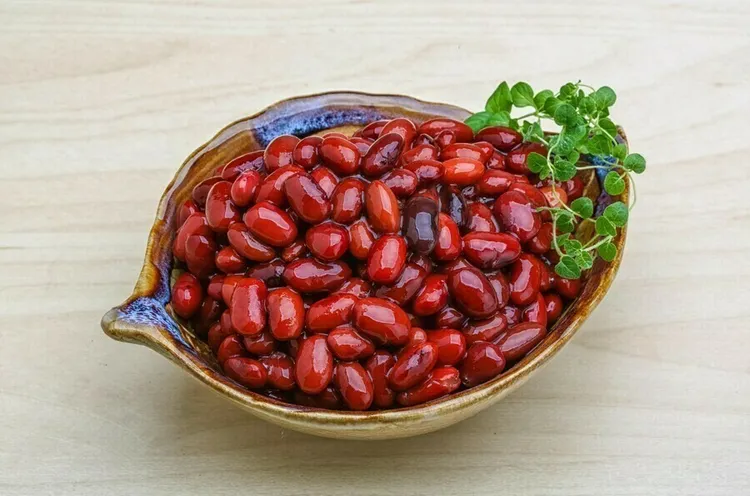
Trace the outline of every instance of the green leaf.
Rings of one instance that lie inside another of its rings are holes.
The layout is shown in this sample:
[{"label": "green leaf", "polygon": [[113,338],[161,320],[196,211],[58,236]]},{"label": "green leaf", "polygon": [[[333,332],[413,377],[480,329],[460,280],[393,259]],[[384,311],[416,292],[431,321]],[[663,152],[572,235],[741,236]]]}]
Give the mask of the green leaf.
[{"label": "green leaf", "polygon": [[559,155],[566,155],[570,154],[573,150],[575,145],[574,140],[566,134],[564,133],[553,137],[550,141],[550,146],[554,148],[555,153]]},{"label": "green leaf", "polygon": [[579,108],[583,113],[587,115],[591,115],[595,113],[597,109],[597,104],[594,98],[590,96],[586,96],[580,100],[579,104]]},{"label": "green leaf", "polygon": [[616,96],[615,92],[611,88],[607,86],[603,86],[597,90],[594,94],[594,98],[596,99],[598,107],[603,109],[612,106],[616,100]]},{"label": "green leaf", "polygon": [[546,100],[544,104],[544,112],[550,116],[554,116],[555,110],[564,103],[561,100],[555,97],[551,97]]},{"label": "green leaf", "polygon": [[528,83],[522,82],[517,82],[511,89],[511,96],[513,104],[518,107],[523,107],[534,106],[534,95],[532,87]]},{"label": "green leaf", "polygon": [[604,184],[604,188],[606,192],[610,195],[615,196],[622,194],[625,188],[625,183],[621,176],[615,171],[610,171],[605,177]]},{"label": "green leaf", "polygon": [[577,113],[574,107],[570,104],[564,103],[558,107],[555,111],[554,116],[554,120],[558,125],[562,126],[571,125],[575,125],[577,116]]},{"label": "green leaf", "polygon": [[612,150],[612,143],[611,139],[603,134],[597,134],[588,139],[587,146],[589,153],[596,155],[610,155]]},{"label": "green leaf", "polygon": [[628,207],[622,202],[618,201],[606,207],[602,215],[609,220],[614,226],[620,227],[624,226],[627,222],[629,213]]},{"label": "green leaf", "polygon": [[566,181],[571,179],[576,175],[577,169],[574,164],[566,160],[556,160],[553,166],[554,174],[556,180],[561,181]]},{"label": "green leaf", "polygon": [[620,143],[615,146],[612,152],[613,156],[614,156],[619,160],[621,161],[625,159],[627,154],[627,145],[623,143]]},{"label": "green leaf", "polygon": [[587,197],[580,197],[572,202],[570,205],[570,208],[583,218],[590,218],[593,214],[594,208],[593,203],[591,199]]},{"label": "green leaf", "polygon": [[534,107],[540,110],[544,108],[546,101],[554,95],[551,90],[542,90],[534,96]]},{"label": "green leaf", "polygon": [[562,211],[558,215],[556,221],[556,226],[558,231],[562,233],[569,233],[573,231],[575,227],[573,215],[567,212]]},{"label": "green leaf", "polygon": [[567,101],[571,96],[575,94],[577,86],[572,83],[567,83],[561,87],[559,92],[560,100]]},{"label": "green leaf", "polygon": [[581,250],[576,252],[573,256],[575,260],[579,267],[583,269],[590,269],[593,265],[594,258],[589,252]]},{"label": "green leaf", "polygon": [[637,174],[640,174],[644,172],[646,167],[646,163],[645,158],[641,155],[637,153],[633,153],[626,156],[623,161],[623,167]]},{"label": "green leaf", "polygon": [[529,123],[528,121],[525,121],[522,130],[524,141],[540,141],[540,139],[544,137],[544,133],[541,126],[538,122]]},{"label": "green leaf", "polygon": [[617,249],[615,245],[611,242],[607,242],[599,246],[597,250],[600,257],[605,261],[610,262],[615,259],[617,253]]},{"label": "green leaf", "polygon": [[556,241],[559,247],[564,247],[568,241],[571,237],[571,233],[566,233],[557,236]]},{"label": "green leaf", "polygon": [[494,113],[489,117],[486,125],[487,127],[492,126],[503,126],[508,127],[510,123],[511,118],[509,112],[505,111],[499,111],[501,112]]},{"label": "green leaf", "polygon": [[547,157],[535,152],[530,152],[527,158],[527,165],[530,171],[538,175],[542,170],[548,169],[548,162]]},{"label": "green leaf", "polygon": [[576,142],[578,142],[585,138],[588,134],[589,130],[587,126],[583,123],[578,123],[578,122],[571,126],[567,126],[564,133]]},{"label": "green leaf", "polygon": [[570,256],[566,255],[563,256],[555,267],[555,272],[560,276],[566,279],[576,279],[580,278],[581,274],[581,270],[575,260]]},{"label": "green leaf", "polygon": [[605,131],[613,138],[618,135],[616,126],[609,118],[599,119],[598,125]]},{"label": "green leaf", "polygon": [[568,160],[572,163],[576,165],[580,158],[580,154],[577,151],[573,150],[568,155]]},{"label": "green leaf", "polygon": [[486,127],[487,127],[487,123],[492,114],[486,111],[482,111],[474,114],[468,117],[465,122],[475,133]]},{"label": "green leaf", "polygon": [[485,106],[485,110],[494,114],[502,112],[511,112],[512,104],[511,92],[507,82],[503,81],[492,94],[487,101]]},{"label": "green leaf", "polygon": [[616,228],[606,217],[602,216],[596,219],[595,226],[596,233],[602,236],[610,236],[614,237],[616,234]]}]

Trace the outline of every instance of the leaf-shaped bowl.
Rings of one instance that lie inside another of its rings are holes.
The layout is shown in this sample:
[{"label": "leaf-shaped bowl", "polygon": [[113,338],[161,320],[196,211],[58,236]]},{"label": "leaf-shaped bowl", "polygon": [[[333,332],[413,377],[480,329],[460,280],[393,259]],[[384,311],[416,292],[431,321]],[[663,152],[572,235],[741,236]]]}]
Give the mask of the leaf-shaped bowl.
[{"label": "leaf-shaped bowl", "polygon": [[[565,312],[552,328],[542,343],[513,367],[487,383],[419,406],[380,411],[356,412],[330,411],[283,403],[249,391],[224,376],[207,346],[195,336],[187,324],[174,316],[170,308],[170,280],[173,263],[172,244],[175,231],[174,221],[176,208],[189,198],[193,187],[204,178],[211,176],[217,167],[238,155],[263,148],[275,137],[282,134],[293,134],[301,137],[329,130],[350,133],[369,121],[404,116],[418,123],[439,116],[464,120],[469,114],[468,110],[445,104],[424,102],[410,97],[349,92],[332,92],[283,100],[254,115],[232,123],[187,158],[162,196],[148,240],[144,263],[133,293],[125,302],[106,313],[101,322],[104,332],[113,339],[147,346],[175,363],[209,387],[257,416],[286,428],[326,437],[356,439],[382,439],[412,436],[441,429],[467,418],[495,403],[522,384],[565,345],[604,296],[611,284],[619,267],[625,240],[624,230],[617,236],[618,257],[609,264],[598,260],[591,271],[580,296]],[[586,194],[594,200],[599,211],[613,199],[600,191],[599,181],[593,172],[587,179]],[[620,199],[627,202],[629,191],[625,190]]]}]

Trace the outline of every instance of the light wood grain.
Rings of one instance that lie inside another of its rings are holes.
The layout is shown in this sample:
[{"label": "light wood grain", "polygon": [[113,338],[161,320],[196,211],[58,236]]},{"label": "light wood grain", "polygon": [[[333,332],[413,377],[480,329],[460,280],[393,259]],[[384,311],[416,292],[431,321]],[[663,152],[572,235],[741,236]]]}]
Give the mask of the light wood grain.
[{"label": "light wood grain", "polygon": [[[750,494],[750,169],[747,162],[750,106],[750,3],[744,0],[693,1],[365,1],[59,1],[0,1],[0,485],[2,495],[321,494],[739,495]],[[612,291],[571,344],[543,372],[501,404],[451,429],[418,438],[380,443],[338,442],[285,431],[250,417],[148,350],[107,340],[97,325],[102,313],[131,293],[158,198],[183,158],[225,124],[288,96],[332,89],[397,92],[477,109],[499,79],[527,79],[539,88],[577,79],[616,87],[619,97],[614,116],[627,130],[633,146],[650,159],[650,170],[638,182],[638,205],[632,217],[626,259]]]}]

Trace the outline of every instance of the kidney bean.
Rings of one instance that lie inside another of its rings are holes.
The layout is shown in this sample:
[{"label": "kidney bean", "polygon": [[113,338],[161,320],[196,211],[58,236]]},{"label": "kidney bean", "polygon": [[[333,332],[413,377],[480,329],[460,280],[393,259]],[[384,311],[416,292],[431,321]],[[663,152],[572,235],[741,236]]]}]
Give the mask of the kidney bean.
[{"label": "kidney bean", "polygon": [[395,118],[386,123],[382,129],[380,135],[381,137],[387,134],[392,133],[399,135],[403,140],[404,145],[406,148],[410,147],[412,142],[416,136],[416,127],[413,122],[405,118]]},{"label": "kidney bean", "polygon": [[510,151],[509,151],[505,161],[508,170],[521,174],[529,174],[530,172],[527,163],[529,153],[535,152],[546,157],[548,153],[548,149],[544,145],[537,143],[525,143]]},{"label": "kidney bean", "polygon": [[468,349],[467,354],[460,368],[461,382],[467,387],[472,387],[488,381],[501,373],[506,366],[506,360],[500,347],[494,344],[480,341],[473,344]]},{"label": "kidney bean", "polygon": [[533,322],[542,325],[546,327],[548,322],[546,307],[546,302],[543,293],[538,293],[534,301],[527,306],[522,311],[522,322]]},{"label": "kidney bean", "polygon": [[506,318],[509,327],[517,324],[521,322],[521,310],[517,307],[511,304],[501,307],[500,311]]},{"label": "kidney bean", "polygon": [[326,342],[326,336],[322,335],[314,335],[307,338],[301,343],[296,359],[295,373],[298,386],[304,393],[311,394],[317,394],[323,391],[330,382],[333,375],[333,356]]},{"label": "kidney bean", "polygon": [[446,147],[457,143],[457,137],[455,132],[448,130],[446,130],[439,133],[435,138],[435,144],[442,149]]},{"label": "kidney bean", "polygon": [[337,410],[341,409],[343,405],[341,397],[337,390],[332,386],[327,386],[320,394],[314,395],[309,395],[297,390],[294,391],[294,402],[300,405],[310,407],[331,410]]},{"label": "kidney bean", "polygon": [[223,311],[223,307],[221,303],[215,299],[209,296],[206,296],[201,303],[192,320],[193,328],[197,335],[205,340],[207,332],[213,323],[219,319]]},{"label": "kidney bean", "polygon": [[244,214],[243,220],[254,236],[261,241],[273,246],[282,247],[286,246],[292,243],[297,235],[297,227],[288,214],[270,202],[257,203]]},{"label": "kidney bean", "polygon": [[416,147],[422,145],[428,145],[435,146],[435,139],[426,134],[419,134],[415,139],[413,143],[413,147]]},{"label": "kidney bean", "polygon": [[582,287],[581,279],[567,279],[560,277],[556,277],[554,280],[554,287],[558,294],[567,300],[573,300],[579,295]]},{"label": "kidney bean", "polygon": [[359,218],[363,207],[363,195],[365,187],[363,182],[359,179],[355,178],[347,178],[337,184],[331,196],[332,212],[331,216],[334,221],[344,224],[348,224]]},{"label": "kidney bean", "polygon": [[367,217],[371,226],[377,231],[383,233],[393,233],[398,231],[400,227],[400,209],[394,193],[381,181],[377,180],[369,184],[366,189],[365,194]]},{"label": "kidney bean", "polygon": [[392,284],[396,281],[403,270],[406,263],[406,258],[407,244],[403,237],[392,235],[385,235],[375,241],[370,251],[367,262],[367,275],[370,280],[376,283],[383,284]]},{"label": "kidney bean", "polygon": [[497,196],[507,191],[516,180],[515,176],[511,173],[503,170],[488,169],[483,175],[476,185],[476,188],[479,195],[486,196]]},{"label": "kidney bean", "polygon": [[445,274],[449,274],[452,272],[466,268],[476,268],[462,257],[461,257],[439,267],[439,272]]},{"label": "kidney bean", "polygon": [[495,292],[498,303],[498,308],[504,307],[508,302],[510,298],[510,285],[504,273],[498,272],[497,273],[489,275],[487,277]]},{"label": "kidney bean", "polygon": [[476,140],[481,141],[486,141],[502,152],[509,152],[520,144],[523,139],[520,133],[508,127],[500,126],[491,126],[480,130],[476,135]]},{"label": "kidney bean", "polygon": [[258,185],[255,195],[255,203],[268,202],[283,208],[286,204],[286,196],[283,188],[286,181],[291,177],[297,174],[304,173],[304,169],[295,165],[281,167],[270,174]]},{"label": "kidney bean", "polygon": [[552,247],[553,225],[549,222],[544,222],[541,226],[536,235],[527,242],[527,247],[530,252],[537,254],[543,254],[549,251]]},{"label": "kidney bean", "polygon": [[248,352],[254,355],[268,355],[274,351],[276,347],[276,342],[272,334],[268,331],[264,331],[258,334],[247,336],[242,336],[243,345]]},{"label": "kidney bean", "polygon": [[440,213],[437,217],[437,241],[433,251],[434,258],[439,261],[446,261],[455,260],[461,254],[463,241],[460,235],[458,227],[454,221],[446,214]]},{"label": "kidney bean", "polygon": [[389,299],[398,305],[403,306],[411,300],[421,286],[427,274],[423,268],[413,263],[407,263],[397,280],[391,285],[379,286],[375,293],[375,297]]},{"label": "kidney bean", "polygon": [[317,258],[323,261],[333,261],[339,259],[347,251],[349,244],[349,236],[346,229],[334,223],[328,222],[310,228],[307,232],[305,238],[306,245],[312,254]]},{"label": "kidney bean", "polygon": [[495,151],[488,160],[485,166],[489,169],[500,170],[506,170],[505,160],[505,156]]},{"label": "kidney bean", "polygon": [[[454,133],[457,141],[460,142],[470,142],[474,139],[474,134],[471,128],[463,122],[448,118],[436,118],[425,121],[416,131],[421,134],[425,134],[434,138],[444,131],[450,131]],[[486,141],[490,140],[482,139]]]},{"label": "kidney bean", "polygon": [[550,290],[554,284],[555,275],[552,269],[548,267],[546,263],[542,262],[540,265],[541,272],[540,281],[540,291],[545,292]]},{"label": "kidney bean", "polygon": [[328,168],[323,166],[318,166],[309,174],[326,194],[329,199],[339,181],[338,177]]},{"label": "kidney bean", "polygon": [[562,188],[566,193],[569,201],[573,201],[583,196],[585,185],[582,179],[576,176],[576,177],[564,182],[561,184]]},{"label": "kidney bean", "polygon": [[371,286],[369,282],[359,278],[351,278],[342,285],[334,294],[349,294],[359,298],[364,298],[370,296],[371,290]]},{"label": "kidney bean", "polygon": [[259,262],[266,262],[272,260],[276,255],[274,250],[270,247],[257,240],[250,232],[247,226],[239,222],[235,222],[229,228],[227,235],[229,243],[234,250],[240,255],[252,261]]},{"label": "kidney bean", "polygon": [[401,154],[399,161],[401,166],[404,167],[410,163],[423,160],[427,160],[438,161],[438,149],[434,146],[430,144],[415,145],[411,150],[406,151]]},{"label": "kidney bean", "polygon": [[476,186],[475,185],[471,185],[471,186],[464,187],[461,191],[462,194],[465,200],[471,200],[473,201],[478,199],[479,197]]},{"label": "kidney bean", "polygon": [[301,337],[286,341],[286,350],[288,355],[294,359],[296,359],[301,341],[304,339]]},{"label": "kidney bean", "polygon": [[515,305],[528,305],[534,301],[540,290],[542,265],[542,262],[532,254],[522,253],[511,267],[510,284],[511,291],[510,298]]},{"label": "kidney bean", "polygon": [[246,172],[255,172],[257,174],[265,170],[264,158],[264,150],[258,150],[241,155],[233,159],[225,165],[222,169],[221,175],[224,180],[234,181],[239,177]]},{"label": "kidney bean", "polygon": [[349,226],[349,251],[354,257],[360,260],[364,260],[368,258],[371,249],[375,241],[376,237],[374,233],[369,229],[367,222],[363,220],[359,220]]},{"label": "kidney bean", "polygon": [[487,206],[480,202],[472,202],[467,205],[467,223],[466,228],[469,232],[488,233],[499,233],[500,231],[498,224],[491,210]]},{"label": "kidney bean", "polygon": [[263,157],[266,168],[270,173],[282,167],[291,165],[294,161],[293,154],[294,150],[300,141],[300,139],[291,135],[283,135],[275,138],[267,145]]},{"label": "kidney bean", "polygon": [[212,352],[216,355],[221,344],[226,337],[234,334],[234,331],[231,329],[227,330],[222,326],[220,322],[215,322],[209,328],[206,340]]},{"label": "kidney bean", "polygon": [[296,385],[294,369],[294,361],[287,355],[281,352],[274,352],[269,355],[258,359],[267,372],[267,380],[269,386],[284,391],[288,391],[294,389]]},{"label": "kidney bean", "polygon": [[314,333],[324,333],[336,327],[349,323],[351,319],[354,305],[359,299],[351,294],[334,294],[318,301],[312,304],[307,312],[306,319],[306,326],[308,330]]},{"label": "kidney bean", "polygon": [[471,267],[465,267],[448,273],[448,286],[451,294],[458,305],[467,315],[477,318],[485,318],[494,314],[498,306],[497,300],[493,289],[490,283],[484,275],[478,269]]},{"label": "kidney bean", "polygon": [[224,181],[220,175],[216,175],[208,178],[197,184],[192,190],[191,195],[193,201],[198,207],[203,208],[205,205],[208,194],[212,186],[218,182]]},{"label": "kidney bean", "polygon": [[252,389],[256,389],[264,387],[267,381],[267,374],[266,370],[260,362],[251,358],[237,356],[227,359],[222,365],[224,372],[229,378],[246,387]]},{"label": "kidney bean", "polygon": [[362,157],[367,153],[373,143],[373,140],[366,139],[361,137],[352,137],[348,139],[352,143],[357,147]]},{"label": "kidney bean", "polygon": [[430,198],[414,196],[408,200],[404,209],[403,220],[405,235],[407,241],[411,249],[418,253],[427,255],[432,252],[436,245],[438,233],[437,225],[438,209],[438,203]]},{"label": "kidney bean", "polygon": [[548,205],[553,208],[560,208],[562,204],[567,204],[568,202],[567,194],[564,189],[558,187],[553,190],[551,186],[546,186],[538,189],[540,190],[544,196]]},{"label": "kidney bean", "polygon": [[491,342],[507,329],[508,323],[506,317],[502,313],[499,313],[487,319],[471,321],[463,328],[463,333],[469,345],[479,341]]},{"label": "kidney bean", "polygon": [[294,261],[288,264],[284,270],[283,275],[283,279],[286,284],[297,291],[304,293],[312,293],[335,290],[345,282],[351,275],[351,270],[348,265],[340,261],[328,262],[321,262],[312,258],[307,258]]},{"label": "kidney bean", "polygon": [[205,216],[202,212],[196,212],[196,213],[189,215],[178,231],[177,231],[173,245],[173,253],[176,258],[181,261],[186,261],[185,246],[188,237],[195,234],[211,235],[212,234]]},{"label": "kidney bean", "polygon": [[462,194],[458,188],[452,185],[442,185],[440,193],[440,205],[441,211],[449,215],[456,225],[460,228],[466,225],[467,219],[467,208],[465,200]]},{"label": "kidney bean", "polygon": [[280,288],[271,292],[267,297],[268,319],[269,328],[273,337],[279,340],[287,340],[294,339],[300,336],[305,322],[305,313],[303,301],[299,294],[288,288]]},{"label": "kidney bean", "polygon": [[495,270],[505,266],[516,260],[521,253],[521,246],[516,237],[503,233],[473,232],[463,237],[463,253],[467,260],[473,264],[481,268],[491,270]]},{"label": "kidney bean", "polygon": [[245,335],[254,335],[262,332],[266,325],[266,305],[267,289],[264,282],[260,280],[252,278],[244,278],[237,282],[236,286],[231,298],[231,303],[229,307],[231,318],[232,327],[239,333]]},{"label": "kidney bean", "polygon": [[277,287],[282,285],[282,277],[285,267],[284,263],[281,260],[277,259],[266,263],[256,264],[247,271],[245,276],[261,280],[270,288]]},{"label": "kidney bean", "polygon": [[554,324],[558,320],[562,313],[564,305],[560,296],[554,293],[548,293],[544,295],[545,305],[545,309],[547,314],[547,318],[548,324]]},{"label": "kidney bean", "polygon": [[387,300],[369,297],[360,300],[355,304],[352,322],[355,327],[361,332],[375,339],[380,343],[397,346],[403,345],[408,341],[411,324],[407,315],[402,309]]},{"label": "kidney bean", "polygon": [[443,164],[435,160],[426,159],[424,160],[416,160],[409,163],[404,166],[404,170],[411,172],[416,176],[419,185],[427,185],[439,181],[443,176]]},{"label": "kidney bean", "polygon": [[447,303],[449,295],[447,280],[447,276],[440,274],[433,274],[426,277],[422,286],[417,293],[412,306],[412,310],[415,315],[422,316],[433,315],[443,308]]},{"label": "kidney bean", "polygon": [[289,262],[305,256],[307,253],[307,248],[305,242],[301,239],[297,239],[291,244],[284,248],[281,254],[281,259],[285,262]]},{"label": "kidney bean", "polygon": [[231,305],[231,299],[238,282],[243,279],[243,275],[228,275],[223,278],[221,292],[221,299],[227,307]]},{"label": "kidney bean", "polygon": [[443,147],[440,153],[440,159],[443,161],[460,158],[474,160],[484,164],[494,150],[488,153],[486,149],[480,147],[469,143],[455,143]]},{"label": "kidney bean", "polygon": [[378,120],[372,122],[368,124],[359,131],[358,132],[360,136],[364,138],[373,140],[377,139],[380,135],[384,126],[390,121],[388,120]]},{"label": "kidney bean", "polygon": [[434,343],[428,341],[409,346],[401,355],[396,362],[391,370],[388,378],[391,388],[398,391],[406,390],[423,381],[436,364],[438,359],[438,346]]},{"label": "kidney bean", "polygon": [[362,171],[365,176],[378,177],[382,175],[395,167],[398,161],[400,154],[404,147],[404,139],[401,135],[394,132],[384,133],[369,147],[369,149],[362,159]]},{"label": "kidney bean", "polygon": [[336,386],[340,392],[344,402],[351,410],[359,411],[368,409],[373,402],[374,394],[373,384],[369,376],[362,366],[358,363],[339,363],[336,367],[335,382]]},{"label": "kidney bean", "polygon": [[539,208],[548,206],[546,198],[542,191],[528,183],[518,182],[518,181],[509,186],[509,191],[517,191],[525,195],[531,202],[534,207]]},{"label": "kidney bean", "polygon": [[467,340],[461,332],[454,329],[439,329],[427,332],[427,339],[437,346],[438,354],[437,366],[454,365],[462,360],[466,354]]},{"label": "kidney bean", "polygon": [[230,189],[230,197],[233,203],[240,207],[245,207],[251,204],[258,189],[261,179],[260,174],[254,170],[249,170],[240,174],[233,182]]},{"label": "kidney bean", "polygon": [[353,175],[359,168],[361,156],[358,147],[345,138],[337,136],[325,136],[319,147],[319,153],[323,162],[335,172],[342,175]]},{"label": "kidney bean", "polygon": [[233,357],[243,357],[247,355],[246,351],[243,346],[240,337],[235,334],[227,335],[221,342],[216,352],[216,357],[219,364],[223,366],[227,360]]},{"label": "kidney bean", "polygon": [[407,407],[428,402],[449,394],[453,392],[459,388],[461,384],[458,370],[453,367],[447,366],[434,369],[421,383],[408,390],[398,394],[397,400],[400,405]]},{"label": "kidney bean", "polygon": [[246,261],[235,249],[230,246],[226,246],[218,251],[215,258],[215,266],[221,271],[225,273],[235,273],[244,271],[247,267]]},{"label": "kidney bean", "polygon": [[394,169],[387,173],[381,177],[382,182],[393,192],[396,197],[409,197],[415,192],[419,181],[417,175],[411,171],[406,169]]},{"label": "kidney bean", "polygon": [[545,326],[531,322],[524,322],[515,325],[509,328],[507,333],[497,344],[506,360],[512,362],[519,360],[526,355],[542,341],[546,335],[546,330]]},{"label": "kidney bean", "polygon": [[463,186],[474,184],[480,180],[485,171],[485,167],[480,161],[469,158],[458,157],[443,161],[443,171],[442,182],[450,184],[455,184]]},{"label": "kidney bean", "polygon": [[187,238],[185,245],[185,261],[190,272],[202,279],[210,276],[215,269],[215,262],[216,252],[218,247],[212,235],[194,234]]},{"label": "kidney bean", "polygon": [[[183,226],[187,219],[187,218],[196,213],[200,213],[200,210],[196,204],[190,199],[187,199],[181,206],[178,212],[177,230],[178,229]],[[415,183],[415,190],[416,188],[416,181]]]},{"label": "kidney bean", "polygon": [[460,311],[450,306],[445,306],[435,315],[435,324],[437,328],[449,328],[458,329],[462,328],[467,319]]},{"label": "kidney bean", "polygon": [[290,206],[299,217],[306,222],[315,224],[325,220],[331,214],[331,203],[322,188],[313,179],[310,175],[300,173],[289,177],[284,184],[284,189],[287,200]]},{"label": "kidney bean", "polygon": [[394,399],[394,394],[388,383],[388,376],[391,369],[395,363],[395,359],[391,354],[384,350],[377,350],[366,362],[365,367],[371,378],[373,385],[373,404],[379,408],[387,408],[393,405]]},{"label": "kidney bean", "polygon": [[409,339],[406,346],[400,351],[403,351],[407,348],[413,345],[419,344],[427,341],[427,334],[425,330],[417,326],[416,320],[420,318],[417,316],[411,315],[412,321],[412,327],[409,333]]},{"label": "kidney bean", "polygon": [[176,314],[185,319],[189,319],[198,311],[203,300],[203,289],[199,281],[193,274],[185,272],[178,277],[172,289],[171,300],[172,308]]},{"label": "kidney bean", "polygon": [[541,218],[535,207],[526,195],[518,191],[507,191],[500,196],[495,202],[494,207],[494,213],[498,220],[500,220],[506,230],[516,235],[522,243],[527,242],[537,234],[541,227]]},{"label": "kidney bean", "polygon": [[320,158],[318,150],[323,138],[317,136],[309,136],[300,140],[295,147],[293,151],[293,161],[298,165],[306,169],[311,169],[320,163]]},{"label": "kidney bean", "polygon": [[352,327],[347,325],[335,328],[328,335],[327,342],[335,357],[341,360],[348,361],[357,361],[368,357],[375,353],[375,346],[372,341],[361,335]]},{"label": "kidney bean", "polygon": [[433,264],[431,259],[427,256],[422,254],[416,253],[411,253],[409,256],[409,262],[417,265],[425,270],[427,274],[431,273],[433,270]]}]

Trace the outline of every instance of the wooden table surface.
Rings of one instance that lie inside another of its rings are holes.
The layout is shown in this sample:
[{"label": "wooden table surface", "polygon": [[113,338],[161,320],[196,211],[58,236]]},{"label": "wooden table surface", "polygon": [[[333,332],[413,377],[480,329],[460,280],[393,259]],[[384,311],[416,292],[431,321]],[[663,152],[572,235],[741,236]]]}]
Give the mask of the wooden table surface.
[{"label": "wooden table surface", "polygon": [[[276,1],[2,0],[0,10],[0,495],[374,494],[643,495],[750,495],[750,167],[747,160],[750,105],[750,4],[745,0],[514,1]],[[570,345],[526,386],[489,410],[450,429],[417,438],[376,443],[333,441],[281,430],[244,413],[153,352],[107,339],[99,328],[100,315],[129,295],[141,264],[146,237],[160,195],[183,158],[225,124],[289,96],[333,89],[393,92],[479,109],[498,81],[525,79],[541,89],[578,79],[619,90],[613,117],[627,129],[633,147],[649,159],[650,171],[638,179],[638,204],[632,216],[625,260],[612,290]]]}]

